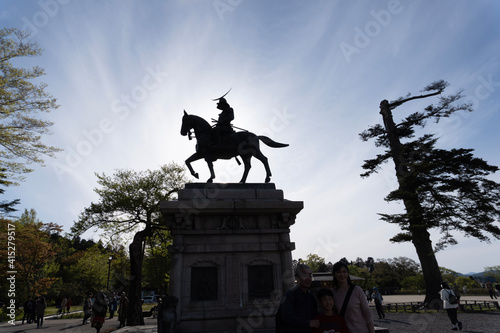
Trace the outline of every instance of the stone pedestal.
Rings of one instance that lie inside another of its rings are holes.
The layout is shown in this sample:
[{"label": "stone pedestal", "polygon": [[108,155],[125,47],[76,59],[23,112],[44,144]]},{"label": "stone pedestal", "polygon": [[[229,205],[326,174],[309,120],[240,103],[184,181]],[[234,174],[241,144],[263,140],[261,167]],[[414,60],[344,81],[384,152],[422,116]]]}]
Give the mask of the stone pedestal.
[{"label": "stone pedestal", "polygon": [[173,244],[170,250],[173,256],[169,295],[178,297],[177,318],[179,332],[274,332],[275,316],[282,294],[294,284],[291,252],[294,248],[294,243],[290,242],[289,228],[295,221],[296,215],[303,209],[303,202],[285,200],[281,189],[277,191],[274,184],[205,184],[195,183],[186,185],[185,189],[179,191],[178,200],[161,202],[160,206],[166,224],[172,232]]}]

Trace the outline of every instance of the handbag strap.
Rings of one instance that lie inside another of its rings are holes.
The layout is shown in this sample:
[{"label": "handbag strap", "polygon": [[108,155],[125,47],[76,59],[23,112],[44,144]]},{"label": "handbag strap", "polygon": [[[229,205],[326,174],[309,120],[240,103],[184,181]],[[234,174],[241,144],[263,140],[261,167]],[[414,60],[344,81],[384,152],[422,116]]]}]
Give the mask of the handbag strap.
[{"label": "handbag strap", "polygon": [[344,317],[346,311],[347,305],[348,303],[354,288],[354,285],[350,285],[350,286],[348,290],[342,306],[340,313],[341,316]]}]

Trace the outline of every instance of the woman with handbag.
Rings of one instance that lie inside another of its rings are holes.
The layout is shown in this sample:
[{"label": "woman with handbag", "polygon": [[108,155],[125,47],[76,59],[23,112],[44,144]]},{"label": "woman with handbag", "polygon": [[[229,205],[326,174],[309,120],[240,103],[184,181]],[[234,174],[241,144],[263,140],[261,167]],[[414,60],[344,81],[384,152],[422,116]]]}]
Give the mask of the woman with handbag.
[{"label": "woman with handbag", "polygon": [[373,333],[375,332],[371,309],[369,308],[365,293],[364,292],[361,287],[352,284],[349,274],[348,265],[341,261],[339,261],[333,265],[333,292],[335,301],[334,306],[337,312],[345,319],[350,333]]},{"label": "woman with handbag", "polygon": [[[442,290],[441,291],[441,300],[443,300],[443,309],[445,309],[450,320],[453,326],[452,330],[457,331],[457,330],[462,331],[462,322],[459,322],[457,316],[458,306],[459,308],[458,300],[454,292],[450,288],[446,282],[442,282],[441,285]],[[458,324],[458,329],[457,327]]]}]

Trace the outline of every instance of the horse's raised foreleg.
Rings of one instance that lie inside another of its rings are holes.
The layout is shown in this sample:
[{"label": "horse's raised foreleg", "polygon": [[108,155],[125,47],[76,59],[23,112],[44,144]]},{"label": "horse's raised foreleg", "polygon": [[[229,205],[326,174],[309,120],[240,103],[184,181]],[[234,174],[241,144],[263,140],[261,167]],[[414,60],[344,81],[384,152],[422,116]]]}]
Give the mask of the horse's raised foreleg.
[{"label": "horse's raised foreleg", "polygon": [[212,160],[208,159],[205,159],[207,163],[208,167],[210,171],[210,177],[207,181],[207,183],[212,183],[214,178],[215,178],[214,167],[213,169],[213,164]]},{"label": "horse's raised foreleg", "polygon": [[244,171],[241,181],[240,179],[240,183],[245,183],[251,167],[251,155],[247,155],[245,156],[241,156],[243,161],[244,167]]},{"label": "horse's raised foreleg", "polygon": [[188,158],[185,162],[185,163],[189,170],[192,176],[193,176],[197,179],[199,179],[199,177],[198,173],[195,173],[195,172],[191,165],[191,162],[198,160],[202,158],[198,153],[194,153],[193,155]]},{"label": "horse's raised foreleg", "polygon": [[265,168],[266,172],[266,174],[265,183],[269,183],[272,174],[269,166],[267,157],[263,155],[261,151],[259,149],[255,154],[254,156],[262,162]]}]

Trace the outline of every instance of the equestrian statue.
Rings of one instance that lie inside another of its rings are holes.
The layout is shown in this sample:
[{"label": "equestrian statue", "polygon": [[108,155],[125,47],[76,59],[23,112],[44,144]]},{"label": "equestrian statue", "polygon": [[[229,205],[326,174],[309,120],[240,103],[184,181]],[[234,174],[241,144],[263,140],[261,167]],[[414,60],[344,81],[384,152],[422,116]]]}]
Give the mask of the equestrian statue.
[{"label": "equestrian statue", "polygon": [[218,159],[230,159],[235,157],[239,165],[240,163],[237,156],[240,156],[244,164],[244,171],[240,183],[245,183],[251,166],[250,159],[254,157],[261,161],[265,167],[266,173],[265,183],[270,183],[271,173],[267,158],[261,152],[259,146],[259,140],[273,148],[278,148],[287,147],[289,144],[278,143],[265,136],[258,136],[246,130],[235,132],[233,128],[241,129],[233,126],[231,122],[234,118],[234,111],[230,106],[225,98],[229,91],[221,97],[213,100],[218,102],[216,108],[222,111],[219,115],[215,125],[212,126],[202,118],[195,115],[189,115],[185,110],[182,120],[181,135],[186,136],[191,140],[191,130],[193,130],[197,141],[196,152],[185,161],[191,175],[198,179],[199,175],[194,170],[191,165],[191,162],[204,158],[207,163],[210,171],[210,177],[206,183],[212,183],[215,175],[212,163]]}]

